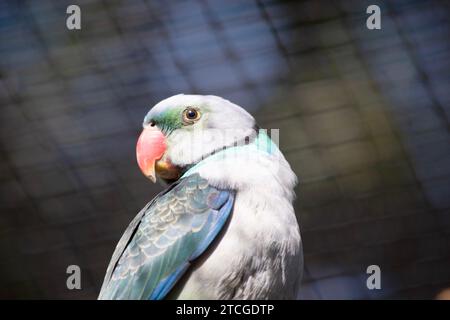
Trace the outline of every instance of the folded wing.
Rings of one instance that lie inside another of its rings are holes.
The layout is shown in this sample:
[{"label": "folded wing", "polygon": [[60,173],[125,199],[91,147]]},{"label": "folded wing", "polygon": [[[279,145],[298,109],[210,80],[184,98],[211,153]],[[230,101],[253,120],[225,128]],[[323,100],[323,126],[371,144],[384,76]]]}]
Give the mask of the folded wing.
[{"label": "folded wing", "polygon": [[230,190],[220,190],[208,184],[207,180],[201,178],[197,173],[182,179],[177,183],[151,201],[135,218],[128,227],[118,244],[111,260],[100,294],[98,299],[163,299],[190,266],[192,261],[200,256],[214,240],[225,224],[232,210],[234,199],[234,192]]}]

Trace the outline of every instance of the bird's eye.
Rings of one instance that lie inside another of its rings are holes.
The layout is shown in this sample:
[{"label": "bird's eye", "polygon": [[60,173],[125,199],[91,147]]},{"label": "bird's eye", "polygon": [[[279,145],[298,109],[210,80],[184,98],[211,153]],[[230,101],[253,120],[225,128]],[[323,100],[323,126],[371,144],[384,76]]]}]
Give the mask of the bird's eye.
[{"label": "bird's eye", "polygon": [[149,123],[150,126],[153,127],[157,124],[156,123],[154,120],[151,120]]},{"label": "bird's eye", "polygon": [[200,113],[197,109],[190,107],[188,108],[186,108],[183,113],[183,122],[186,124],[192,124],[199,119],[200,119],[201,114]]}]

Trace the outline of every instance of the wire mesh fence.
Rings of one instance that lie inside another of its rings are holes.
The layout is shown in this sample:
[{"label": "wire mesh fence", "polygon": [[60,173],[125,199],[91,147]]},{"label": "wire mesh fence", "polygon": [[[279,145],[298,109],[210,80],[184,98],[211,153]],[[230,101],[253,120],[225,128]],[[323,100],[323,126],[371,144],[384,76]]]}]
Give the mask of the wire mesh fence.
[{"label": "wire mesh fence", "polygon": [[[68,1],[42,1],[2,2],[0,6],[0,253],[0,298],[96,298],[110,257],[117,241],[131,219],[161,188],[146,182],[137,169],[134,149],[144,115],[159,100],[180,92],[220,95],[244,107],[255,115],[262,128],[280,128],[280,146],[300,180],[295,204],[304,244],[305,274],[300,298],[433,298],[441,290],[450,286],[450,221],[449,66],[450,62],[448,4],[443,1],[377,1],[382,13],[382,30],[367,30],[366,25],[368,1],[177,1],[78,1],[82,14],[82,30],[69,31],[66,27]],[[82,290],[68,290],[66,286],[66,267],[73,263],[82,268]],[[373,264],[379,265],[382,272],[382,290],[368,290],[366,286],[366,267]]]}]

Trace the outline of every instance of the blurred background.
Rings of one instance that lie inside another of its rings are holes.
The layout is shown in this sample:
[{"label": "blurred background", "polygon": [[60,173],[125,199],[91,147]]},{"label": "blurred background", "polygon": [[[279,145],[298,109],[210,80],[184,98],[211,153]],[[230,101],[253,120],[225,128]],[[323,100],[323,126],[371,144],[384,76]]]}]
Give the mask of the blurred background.
[{"label": "blurred background", "polygon": [[[217,94],[231,100],[253,113],[262,128],[280,128],[280,147],[301,180],[295,204],[304,242],[305,272],[300,299],[388,299],[433,298],[450,285],[450,148],[449,139],[450,83],[449,1],[392,1],[284,1],[262,0],[238,1],[86,1],[0,1],[0,298],[96,299],[113,249],[132,217],[161,189],[140,175],[135,159],[135,145],[145,113],[161,99],[179,93]],[[73,263],[82,269],[82,290],[66,289],[66,268]],[[81,6],[81,30],[66,29],[66,7],[72,3]],[[366,29],[366,8],[373,3],[381,7],[381,30]],[[381,290],[366,289],[366,268],[373,264],[381,266]]]}]

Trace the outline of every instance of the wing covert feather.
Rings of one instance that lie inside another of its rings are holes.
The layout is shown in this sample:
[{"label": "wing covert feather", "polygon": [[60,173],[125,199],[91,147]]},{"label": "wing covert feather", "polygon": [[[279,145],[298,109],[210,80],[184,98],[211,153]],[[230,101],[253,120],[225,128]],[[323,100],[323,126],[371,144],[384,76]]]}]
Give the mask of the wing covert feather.
[{"label": "wing covert feather", "polygon": [[192,261],[202,254],[214,240],[226,222],[231,213],[234,200],[234,192],[229,190],[221,190],[209,185],[207,180],[202,178],[197,174],[184,178],[150,202],[133,220],[119,242],[111,260],[100,294],[98,299],[163,299],[188,268]]}]

